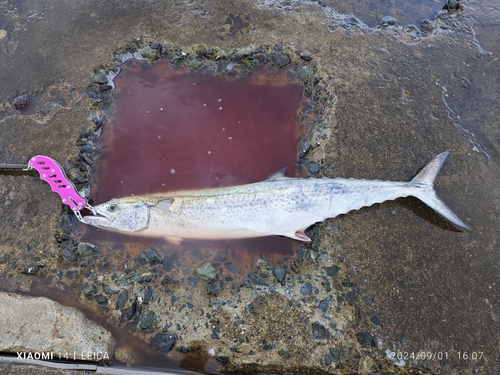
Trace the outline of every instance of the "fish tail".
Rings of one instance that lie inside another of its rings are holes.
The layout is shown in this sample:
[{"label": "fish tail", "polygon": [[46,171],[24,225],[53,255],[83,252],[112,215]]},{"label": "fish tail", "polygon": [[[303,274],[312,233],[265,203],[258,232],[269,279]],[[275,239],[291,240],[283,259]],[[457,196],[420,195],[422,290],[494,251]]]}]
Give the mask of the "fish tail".
[{"label": "fish tail", "polygon": [[425,166],[409,183],[409,184],[420,187],[412,195],[414,196],[426,204],[443,217],[458,227],[464,229],[469,229],[469,226],[467,225],[439,198],[434,189],[434,182],[438,173],[449,155],[451,151],[447,151],[438,155]]}]

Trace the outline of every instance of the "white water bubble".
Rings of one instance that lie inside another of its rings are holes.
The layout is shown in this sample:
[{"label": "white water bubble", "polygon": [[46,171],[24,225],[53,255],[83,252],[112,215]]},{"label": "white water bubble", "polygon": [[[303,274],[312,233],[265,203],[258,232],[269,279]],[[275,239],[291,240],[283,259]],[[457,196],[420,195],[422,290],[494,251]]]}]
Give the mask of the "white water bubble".
[{"label": "white water bubble", "polygon": [[159,112],[163,112],[164,110],[164,108],[162,106],[159,110],[161,111]]},{"label": "white water bubble", "polygon": [[149,111],[147,109],[146,113],[149,114]]},{"label": "white water bubble", "polygon": [[219,110],[222,110],[223,108],[224,107],[219,107]]},{"label": "white water bubble", "polygon": [[221,102],[223,100],[220,98],[219,97],[218,102]]},{"label": "white water bubble", "polygon": [[232,137],[228,137],[228,140],[232,140],[234,138]]},{"label": "white water bubble", "polygon": [[209,150],[208,153],[209,154],[211,154],[213,152]]},{"label": "white water bubble", "polygon": [[158,139],[161,139],[161,137],[162,136],[158,135]]},{"label": "white water bubble", "polygon": [[176,170],[175,172],[175,169],[172,168],[170,172],[172,173],[170,174],[175,174]]}]

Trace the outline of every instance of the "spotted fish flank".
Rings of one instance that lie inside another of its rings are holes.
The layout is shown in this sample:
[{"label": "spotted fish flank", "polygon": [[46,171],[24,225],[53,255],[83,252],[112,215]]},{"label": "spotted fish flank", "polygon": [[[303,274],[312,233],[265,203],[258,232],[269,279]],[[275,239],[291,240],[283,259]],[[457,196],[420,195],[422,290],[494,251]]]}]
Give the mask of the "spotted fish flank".
[{"label": "spotted fish flank", "polygon": [[408,182],[401,182],[374,180],[363,180],[336,178],[289,178],[285,176],[285,169],[280,170],[262,182],[230,187],[210,189],[172,192],[167,194],[156,194],[116,199],[94,207],[98,215],[84,217],[85,223],[96,227],[149,237],[162,237],[172,242],[178,243],[184,239],[227,239],[246,238],[279,235],[302,241],[311,241],[304,231],[311,225],[363,207],[402,197],[415,196],[459,228],[468,228],[438,197],[433,187],[433,182],[450,152],[444,152],[433,159],[415,178]]}]

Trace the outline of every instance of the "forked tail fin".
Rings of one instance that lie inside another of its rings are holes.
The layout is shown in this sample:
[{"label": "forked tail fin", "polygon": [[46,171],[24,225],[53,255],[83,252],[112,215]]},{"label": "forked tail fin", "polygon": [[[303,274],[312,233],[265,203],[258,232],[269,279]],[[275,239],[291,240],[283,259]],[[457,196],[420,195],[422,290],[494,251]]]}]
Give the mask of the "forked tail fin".
[{"label": "forked tail fin", "polygon": [[416,189],[414,196],[425,203],[443,217],[458,227],[465,229],[469,229],[469,227],[438,197],[434,189],[434,181],[439,171],[450,153],[449,150],[438,155],[425,166],[416,177],[415,177],[408,183],[420,187],[420,189]]}]

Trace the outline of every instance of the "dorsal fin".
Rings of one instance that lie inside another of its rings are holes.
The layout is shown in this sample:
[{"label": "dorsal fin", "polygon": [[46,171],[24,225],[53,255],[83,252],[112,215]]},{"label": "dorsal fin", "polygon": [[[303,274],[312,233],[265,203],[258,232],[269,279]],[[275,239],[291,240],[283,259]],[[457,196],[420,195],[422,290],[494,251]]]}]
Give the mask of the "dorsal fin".
[{"label": "dorsal fin", "polygon": [[285,176],[286,170],[287,172],[287,167],[285,167],[283,168],[269,176],[266,180],[267,181],[275,181],[282,180],[287,178],[289,178]]}]

